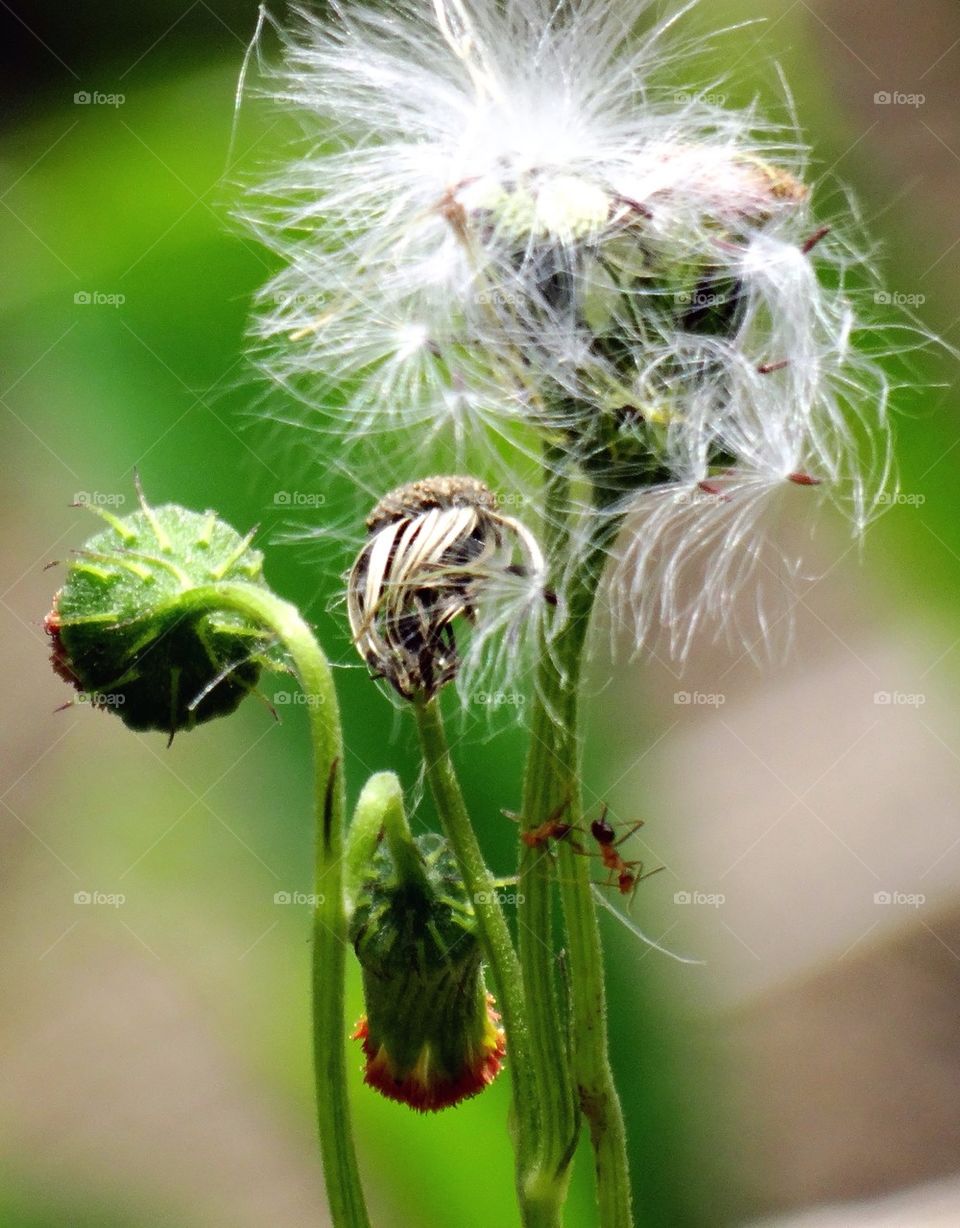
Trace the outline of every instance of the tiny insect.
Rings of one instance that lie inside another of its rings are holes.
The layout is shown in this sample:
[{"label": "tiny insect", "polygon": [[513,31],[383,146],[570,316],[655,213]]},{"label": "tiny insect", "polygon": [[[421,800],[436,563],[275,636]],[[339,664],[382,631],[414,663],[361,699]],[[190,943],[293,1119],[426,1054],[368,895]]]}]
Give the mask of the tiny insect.
[{"label": "tiny insect", "polygon": [[[544,848],[551,840],[555,841],[568,838],[574,830],[580,830],[573,825],[564,821],[561,817],[569,806],[569,798],[560,803],[544,822],[532,829],[520,832],[520,838],[524,845],[532,849]],[[512,811],[504,810],[504,815],[514,821],[520,822],[521,816]],[[576,844],[577,851],[584,851]]]},{"label": "tiny insect", "polygon": [[643,860],[626,861],[617,849],[621,844],[644,825],[643,819],[635,823],[619,837],[616,830],[607,818],[608,806],[604,803],[599,816],[590,823],[590,832],[598,847],[598,852],[609,875],[603,886],[616,886],[621,895],[629,895],[631,904],[639,883],[663,869],[662,866],[645,873]]},{"label": "tiny insect", "polygon": [[[625,860],[618,847],[645,824],[642,819],[630,825],[621,835],[607,818],[609,807],[603,803],[600,815],[590,823],[589,833],[597,847],[595,851],[588,848],[573,834],[585,832],[581,826],[567,822],[563,817],[569,806],[569,799],[561,803],[538,827],[521,832],[521,841],[530,849],[546,849],[552,841],[565,841],[574,852],[583,856],[600,857],[609,877],[598,886],[616,887],[620,894],[630,897],[631,904],[639,883],[662,870],[663,866],[645,872],[643,860]],[[510,818],[518,822],[520,816],[510,811],[503,811]]]}]

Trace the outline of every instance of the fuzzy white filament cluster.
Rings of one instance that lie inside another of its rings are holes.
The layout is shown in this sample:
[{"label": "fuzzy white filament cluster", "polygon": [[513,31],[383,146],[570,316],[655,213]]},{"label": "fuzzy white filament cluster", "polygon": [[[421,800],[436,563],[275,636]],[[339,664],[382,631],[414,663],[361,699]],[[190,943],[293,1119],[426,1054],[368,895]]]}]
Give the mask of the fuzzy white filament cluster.
[{"label": "fuzzy white filament cluster", "polygon": [[727,110],[711,100],[717,83],[678,93],[688,55],[701,48],[677,38],[677,16],[651,24],[648,0],[397,0],[378,9],[334,5],[329,20],[303,16],[272,93],[303,120],[306,150],[265,185],[249,220],[285,264],[261,295],[257,331],[264,368],[301,405],[307,426],[340,432],[358,453],[392,432],[401,466],[418,455],[433,469],[443,439],[458,449],[457,463],[486,441],[491,455],[529,456],[546,441],[588,488],[606,488],[604,499],[583,498],[582,534],[601,516],[627,517],[614,553],[612,591],[642,644],[665,628],[671,649],[682,655],[699,624],[709,620],[751,641],[770,624],[769,603],[792,566],[771,532],[777,504],[793,519],[826,493],[847,510],[858,533],[870,518],[890,469],[886,378],[861,351],[848,272],[863,261],[840,227],[829,234],[812,213],[802,150],[791,129],[764,124],[753,110]]}]

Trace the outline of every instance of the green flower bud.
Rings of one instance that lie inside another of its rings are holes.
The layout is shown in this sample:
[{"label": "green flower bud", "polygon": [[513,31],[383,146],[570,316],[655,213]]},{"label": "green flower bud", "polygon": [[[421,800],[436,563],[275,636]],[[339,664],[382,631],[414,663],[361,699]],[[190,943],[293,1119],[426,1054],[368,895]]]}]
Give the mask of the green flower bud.
[{"label": "green flower bud", "polygon": [[176,732],[232,712],[258,682],[265,639],[263,629],[235,614],[198,609],[191,599],[193,591],[224,581],[240,581],[264,588],[261,553],[250,546],[252,535],[242,537],[210,511],[202,515],[172,504],[152,509],[141,496],[141,509],[122,519],[100,510],[107,527],[92,538],[69,565],[65,582],[44,622],[53,643],[53,668],[98,706],[114,710],[131,729]]},{"label": "green flower bud", "polygon": [[385,834],[358,888],[349,931],[362,968],[366,1012],[353,1036],[362,1041],[366,1059],[365,1082],[385,1096],[423,1112],[442,1110],[482,1091],[499,1073],[505,1051],[504,1035],[483,980],[480,948],[474,912],[445,839],[433,834],[413,839],[400,810],[393,806],[383,814]]}]

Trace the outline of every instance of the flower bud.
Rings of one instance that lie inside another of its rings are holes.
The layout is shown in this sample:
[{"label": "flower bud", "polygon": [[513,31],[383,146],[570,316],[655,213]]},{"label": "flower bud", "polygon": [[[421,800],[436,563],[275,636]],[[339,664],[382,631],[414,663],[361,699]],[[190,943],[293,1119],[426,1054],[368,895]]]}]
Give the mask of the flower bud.
[{"label": "flower bud", "polygon": [[506,1040],[483,980],[480,948],[474,914],[446,841],[433,834],[414,839],[406,833],[391,832],[380,845],[357,893],[350,932],[362,969],[366,1014],[359,1022],[353,1038],[361,1040],[366,1058],[365,1082],[385,1096],[423,1112],[445,1109],[481,1092],[500,1073]]},{"label": "flower bud", "polygon": [[65,582],[44,622],[52,643],[52,664],[57,673],[100,707],[111,708],[131,729],[176,732],[233,711],[258,681],[264,638],[263,629],[234,614],[198,609],[191,601],[191,592],[226,580],[263,586],[261,553],[211,512],[199,514],[173,504],[151,509],[141,497],[141,509],[124,518],[100,511],[108,526],[93,537],[69,564]]}]

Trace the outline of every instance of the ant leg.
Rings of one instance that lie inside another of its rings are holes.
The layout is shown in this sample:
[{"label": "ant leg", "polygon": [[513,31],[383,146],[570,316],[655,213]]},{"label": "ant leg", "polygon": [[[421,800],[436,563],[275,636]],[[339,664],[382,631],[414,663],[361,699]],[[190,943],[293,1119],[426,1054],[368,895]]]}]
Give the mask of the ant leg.
[{"label": "ant leg", "polygon": [[[542,827],[556,823],[564,812],[570,806],[570,799],[568,798],[558,805],[547,817]],[[523,817],[522,813],[513,811],[505,808],[501,808],[501,813],[510,820],[518,823],[522,821]]]},{"label": "ant leg", "polygon": [[616,840],[613,847],[617,847],[623,843],[645,825],[645,820],[639,820],[632,825],[623,835]]}]

